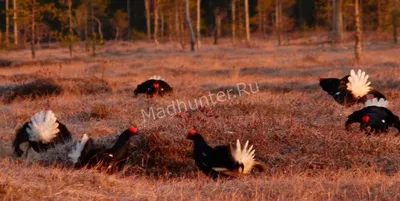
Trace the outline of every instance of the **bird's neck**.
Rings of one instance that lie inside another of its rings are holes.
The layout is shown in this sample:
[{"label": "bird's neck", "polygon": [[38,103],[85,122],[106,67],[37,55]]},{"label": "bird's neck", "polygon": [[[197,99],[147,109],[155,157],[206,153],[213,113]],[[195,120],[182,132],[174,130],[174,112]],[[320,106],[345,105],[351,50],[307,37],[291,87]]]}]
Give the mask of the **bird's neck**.
[{"label": "bird's neck", "polygon": [[112,149],[116,149],[121,148],[126,144],[131,137],[131,136],[132,135],[127,132],[123,132],[118,138]]},{"label": "bird's neck", "polygon": [[194,150],[210,149],[211,148],[207,143],[202,136],[199,135],[199,137],[198,135],[194,141]]}]

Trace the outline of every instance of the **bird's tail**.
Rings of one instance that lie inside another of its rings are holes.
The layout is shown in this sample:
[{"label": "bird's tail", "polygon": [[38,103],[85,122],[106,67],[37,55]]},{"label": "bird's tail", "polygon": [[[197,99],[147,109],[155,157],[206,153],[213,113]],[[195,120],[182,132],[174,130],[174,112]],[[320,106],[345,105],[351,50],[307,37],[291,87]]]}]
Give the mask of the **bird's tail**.
[{"label": "bird's tail", "polygon": [[373,98],[371,101],[371,99],[366,101],[365,103],[365,107],[374,106],[378,107],[382,107],[387,108],[389,105],[389,101],[386,100],[382,98],[378,100],[378,98]]},{"label": "bird's tail", "polygon": [[78,161],[84,148],[86,144],[89,139],[88,135],[86,134],[84,134],[81,140],[82,141],[77,142],[75,146],[72,150],[70,154],[68,156],[73,163],[74,164],[76,164]]},{"label": "bird's tail", "polygon": [[368,82],[368,80],[369,77],[364,71],[358,70],[357,75],[354,70],[351,70],[350,75],[348,79],[349,81],[347,84],[347,88],[352,94],[355,98],[360,98],[368,94],[368,93],[371,89],[370,84],[372,83]]},{"label": "bird's tail", "polygon": [[29,140],[32,141],[47,143],[51,141],[56,137],[58,132],[59,132],[57,120],[54,113],[50,110],[46,111],[42,111],[38,113],[31,117],[31,121],[28,125],[28,127],[26,130],[29,135]]},{"label": "bird's tail", "polygon": [[254,166],[255,169],[256,167],[259,171],[263,172],[266,172],[267,171],[267,167],[265,163],[257,161],[255,161]]},{"label": "bird's tail", "polygon": [[236,147],[233,152],[233,157],[239,164],[243,164],[243,169],[241,173],[246,174],[250,172],[256,162],[254,158],[255,156],[255,150],[253,147],[253,145],[249,147],[248,148],[249,143],[247,140],[243,149],[241,149],[241,145],[239,139],[238,139],[236,143]]}]

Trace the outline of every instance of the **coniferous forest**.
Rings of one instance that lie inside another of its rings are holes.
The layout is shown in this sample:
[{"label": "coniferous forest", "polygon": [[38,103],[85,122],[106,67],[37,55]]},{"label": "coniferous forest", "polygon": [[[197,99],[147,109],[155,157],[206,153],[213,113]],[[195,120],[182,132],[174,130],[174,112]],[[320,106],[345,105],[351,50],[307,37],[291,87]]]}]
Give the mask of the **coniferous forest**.
[{"label": "coniferous forest", "polygon": [[[243,40],[249,42],[253,36],[258,37],[273,37],[281,44],[290,39],[290,34],[297,33],[309,33],[315,31],[326,31],[330,33],[328,42],[339,43],[343,41],[345,32],[354,32],[357,28],[355,6],[357,1],[353,0],[213,0],[151,0],[59,0],[55,1],[45,0],[1,0],[0,5],[1,33],[0,42],[2,49],[25,47],[29,45],[56,42],[69,43],[70,47],[83,40],[88,44],[92,43],[99,44],[109,40],[123,40],[127,41],[154,40],[156,44],[166,41],[177,41],[183,44],[188,43],[193,39],[198,45],[202,38],[213,38],[214,43],[218,44],[218,38],[232,37],[233,42]],[[361,0],[359,8],[360,18],[359,22],[362,32],[375,32],[390,38],[397,44],[397,26],[399,14],[398,0]],[[190,28],[186,18],[187,11],[190,17]],[[186,11],[185,2],[189,4]]]}]

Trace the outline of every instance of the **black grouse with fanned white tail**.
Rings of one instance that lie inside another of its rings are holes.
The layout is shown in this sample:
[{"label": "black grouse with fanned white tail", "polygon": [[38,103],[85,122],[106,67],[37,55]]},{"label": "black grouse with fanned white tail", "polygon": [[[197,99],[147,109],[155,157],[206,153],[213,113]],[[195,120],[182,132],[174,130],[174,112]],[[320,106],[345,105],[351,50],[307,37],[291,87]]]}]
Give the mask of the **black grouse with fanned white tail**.
[{"label": "black grouse with fanned white tail", "polygon": [[124,166],[129,156],[129,141],[131,137],[137,135],[137,127],[131,127],[119,135],[116,141],[112,147],[108,149],[101,145],[95,145],[93,140],[86,135],[84,135],[81,141],[77,143],[75,147],[69,155],[70,159],[76,168],[80,168],[84,166],[91,168],[96,166],[100,166],[105,167],[107,172],[112,173],[121,170]]},{"label": "black grouse with fanned white tail", "polygon": [[367,136],[373,133],[377,134],[382,132],[384,133],[388,132],[390,127],[395,127],[400,133],[400,124],[399,117],[394,114],[387,108],[389,104],[388,100],[374,98],[373,100],[368,100],[365,104],[364,108],[355,112],[348,116],[348,119],[345,124],[346,130],[349,130],[351,124],[356,123],[360,123],[360,129],[366,132]]},{"label": "black grouse with fanned white tail", "polygon": [[142,94],[146,94],[150,96],[152,96],[157,95],[162,96],[167,93],[171,93],[173,90],[171,86],[163,79],[159,76],[152,76],[146,81],[138,85],[134,92],[135,95]]},{"label": "black grouse with fanned white tail", "polygon": [[257,167],[263,170],[266,170],[266,166],[262,163],[255,160],[255,150],[252,145],[249,147],[248,140],[245,144],[244,148],[242,150],[241,145],[238,139],[234,148],[230,145],[210,147],[201,135],[194,130],[190,130],[187,135],[187,138],[193,141],[193,155],[195,163],[200,170],[207,175],[215,179],[219,176],[231,176],[235,177],[250,173],[253,168]]},{"label": "black grouse with fanned white tail", "polygon": [[17,130],[15,138],[13,142],[14,153],[20,157],[24,153],[20,147],[22,143],[28,142],[28,147],[25,154],[27,155],[30,148],[31,147],[38,153],[46,151],[50,148],[52,148],[57,144],[63,144],[72,140],[72,136],[66,126],[58,121],[54,113],[50,110],[46,111],[42,111],[37,113],[32,116],[30,121],[25,123],[21,128]]},{"label": "black grouse with fanned white tail", "polygon": [[369,99],[375,98],[382,99],[387,99],[384,95],[369,85],[371,84],[368,80],[369,76],[364,72],[358,69],[357,73],[353,70],[351,70],[349,75],[346,76],[341,79],[335,78],[320,78],[320,85],[324,91],[326,91],[329,95],[333,97],[335,101],[342,105],[344,105],[348,107],[358,103],[363,103]]}]

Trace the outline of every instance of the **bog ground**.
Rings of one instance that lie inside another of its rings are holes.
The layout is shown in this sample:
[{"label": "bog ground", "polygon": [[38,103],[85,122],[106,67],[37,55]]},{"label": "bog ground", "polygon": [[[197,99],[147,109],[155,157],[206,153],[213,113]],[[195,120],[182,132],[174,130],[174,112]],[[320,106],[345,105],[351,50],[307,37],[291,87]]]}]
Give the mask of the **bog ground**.
[{"label": "bog ground", "polygon": [[[296,45],[276,47],[274,42],[255,41],[252,49],[242,45],[232,46],[228,40],[218,46],[208,45],[212,41],[206,41],[198,52],[191,53],[172,43],[164,44],[156,51],[153,43],[109,43],[99,48],[97,58],[91,58],[81,49],[75,49],[73,63],[68,63],[68,50],[64,48],[38,50],[38,62],[29,61],[29,49],[0,54],[0,58],[13,61],[13,66],[0,68],[0,140],[0,196],[8,200],[400,200],[400,138],[393,129],[388,135],[366,137],[355,124],[350,132],[343,130],[347,115],[363,106],[347,108],[339,105],[318,87],[319,76],[342,77],[352,69],[361,68],[369,74],[374,87],[386,95],[390,102],[389,109],[400,115],[400,91],[399,48],[383,42],[377,43],[366,41],[364,45],[364,58],[362,64],[354,64],[352,43],[336,47],[318,44]],[[141,138],[133,142],[132,155],[124,172],[114,175],[110,175],[94,170],[73,170],[65,159],[66,151],[61,148],[40,156],[31,151],[28,160],[13,157],[11,144],[16,129],[29,119],[31,115],[43,109],[52,109],[62,123],[67,125],[76,140],[85,133],[97,139],[99,143],[111,143],[115,136],[131,125],[138,126]],[[256,148],[257,158],[267,164],[268,170],[264,173],[256,173],[244,178],[213,181],[197,171],[191,156],[191,143],[185,139],[187,130],[194,127],[212,145],[234,143],[237,138],[250,141]],[[186,112],[144,121],[142,110],[165,108],[175,101],[192,102],[211,93],[225,92],[231,89],[237,97]],[[160,98],[133,97],[135,86],[153,75],[161,75],[174,89],[174,94]],[[237,83],[258,84],[259,91],[238,96]],[[40,97],[41,87],[50,90],[54,95]]]}]

